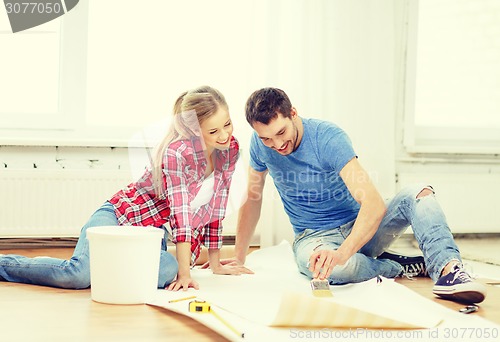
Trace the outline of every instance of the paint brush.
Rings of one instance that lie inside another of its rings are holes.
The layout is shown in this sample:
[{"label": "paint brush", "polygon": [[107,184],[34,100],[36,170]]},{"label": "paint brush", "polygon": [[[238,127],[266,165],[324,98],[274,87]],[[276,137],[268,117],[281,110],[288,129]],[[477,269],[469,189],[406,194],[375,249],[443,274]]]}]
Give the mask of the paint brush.
[{"label": "paint brush", "polygon": [[329,282],[327,279],[322,279],[324,280],[318,279],[312,279],[311,281],[312,295],[316,297],[333,297],[333,295],[330,289]]}]

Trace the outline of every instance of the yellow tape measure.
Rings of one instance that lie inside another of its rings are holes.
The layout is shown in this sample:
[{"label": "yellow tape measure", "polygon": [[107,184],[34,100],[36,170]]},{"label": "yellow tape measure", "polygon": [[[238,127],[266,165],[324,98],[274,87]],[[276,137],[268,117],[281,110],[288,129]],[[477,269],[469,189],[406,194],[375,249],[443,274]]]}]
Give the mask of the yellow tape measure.
[{"label": "yellow tape measure", "polygon": [[189,303],[189,312],[209,313],[211,311],[211,307],[210,304],[205,301],[195,300],[190,302]]},{"label": "yellow tape measure", "polygon": [[243,338],[245,334],[237,330],[217,313],[212,309],[210,304],[208,302],[199,300],[195,300],[190,302],[189,303],[189,312],[196,313],[210,313],[214,316],[222,323],[231,330],[239,336]]}]

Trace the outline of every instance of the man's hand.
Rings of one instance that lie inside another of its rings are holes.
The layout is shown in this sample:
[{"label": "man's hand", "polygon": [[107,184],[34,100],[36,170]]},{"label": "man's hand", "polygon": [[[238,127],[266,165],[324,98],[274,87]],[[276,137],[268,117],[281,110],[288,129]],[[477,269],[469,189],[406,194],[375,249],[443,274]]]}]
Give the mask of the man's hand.
[{"label": "man's hand", "polygon": [[254,272],[247,268],[241,265],[224,265],[220,264],[216,267],[211,266],[212,271],[214,274],[229,275],[230,275],[253,274]]},{"label": "man's hand", "polygon": [[[229,258],[227,259],[221,259],[220,262],[221,265],[236,266],[243,266],[243,263],[238,260],[235,258]],[[203,264],[203,265],[199,268],[204,269],[210,268],[210,264],[207,260],[207,262]]]},{"label": "man's hand", "polygon": [[342,265],[346,263],[347,259],[342,252],[340,252],[337,250],[320,250],[312,253],[312,254],[309,260],[309,269],[312,273],[312,278],[318,278],[322,280],[329,277],[331,275],[333,268],[337,265]]},{"label": "man's hand", "polygon": [[231,274],[235,275],[246,274],[254,274],[254,272],[247,268],[243,266],[243,263],[239,261],[235,258],[230,258],[226,259],[221,259],[218,267],[211,267],[209,262],[207,262],[200,267],[203,269],[211,268],[214,274]]},{"label": "man's hand", "polygon": [[177,279],[170,284],[167,289],[167,290],[172,291],[177,291],[181,289],[184,291],[186,291],[191,287],[197,290],[199,289],[199,285],[196,281],[189,277],[181,278],[183,277],[177,277]]}]

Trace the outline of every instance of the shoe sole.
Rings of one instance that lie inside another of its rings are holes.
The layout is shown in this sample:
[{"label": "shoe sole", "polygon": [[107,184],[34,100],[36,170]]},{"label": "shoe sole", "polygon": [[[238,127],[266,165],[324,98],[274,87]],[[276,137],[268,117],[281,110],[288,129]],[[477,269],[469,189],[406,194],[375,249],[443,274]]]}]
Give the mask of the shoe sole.
[{"label": "shoe sole", "polygon": [[[473,286],[467,285],[468,289],[456,287],[444,286],[434,286],[433,293],[444,299],[451,300],[463,303],[478,303],[482,302],[485,298],[485,292],[480,286]],[[478,287],[474,289],[473,287]]]},{"label": "shoe sole", "polygon": [[474,304],[481,303],[485,298],[484,294],[472,291],[468,291],[466,292],[462,292],[454,294],[442,294],[434,292],[435,294],[444,299],[462,303],[467,304]]}]

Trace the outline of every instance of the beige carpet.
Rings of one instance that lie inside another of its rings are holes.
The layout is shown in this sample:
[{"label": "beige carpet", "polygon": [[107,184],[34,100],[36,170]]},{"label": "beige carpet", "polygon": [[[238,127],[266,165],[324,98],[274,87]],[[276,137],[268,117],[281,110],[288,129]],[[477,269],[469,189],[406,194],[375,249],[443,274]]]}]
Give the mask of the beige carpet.
[{"label": "beige carpet", "polygon": [[[462,237],[454,239],[456,242],[460,250],[462,258],[468,260],[481,262],[496,265],[500,265],[500,238],[498,237],[475,238],[469,237]],[[397,251],[403,254],[414,255],[421,254],[416,241],[411,235],[404,235],[391,246],[391,250]]]},{"label": "beige carpet", "polygon": [[456,240],[457,244],[459,247],[462,257],[465,259],[482,262],[495,265],[500,265],[500,238],[487,238],[489,239],[481,238],[478,239],[474,238],[461,238]]}]

